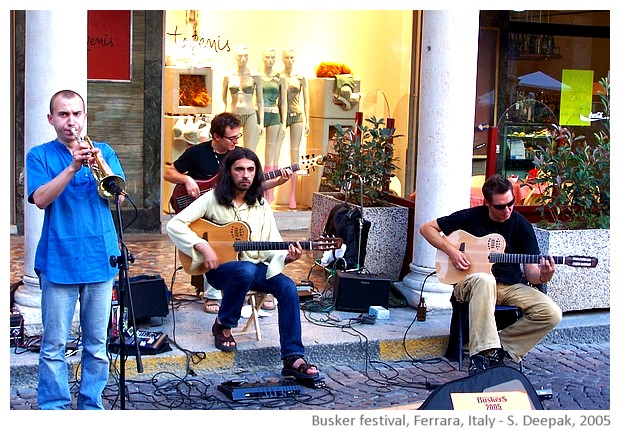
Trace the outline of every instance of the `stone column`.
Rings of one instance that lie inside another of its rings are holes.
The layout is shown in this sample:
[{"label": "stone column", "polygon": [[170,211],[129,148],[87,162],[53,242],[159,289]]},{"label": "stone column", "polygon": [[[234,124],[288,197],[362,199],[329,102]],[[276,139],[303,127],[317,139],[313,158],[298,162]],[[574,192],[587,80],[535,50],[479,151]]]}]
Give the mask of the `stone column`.
[{"label": "stone column", "polygon": [[[53,140],[56,136],[54,129],[49,123],[46,116],[49,112],[49,101],[52,95],[62,89],[71,89],[79,93],[86,99],[87,85],[87,11],[66,9],[53,11],[37,10],[26,11],[25,74],[25,111],[24,150],[26,155],[33,146]],[[15,307],[24,317],[24,333],[29,336],[40,334],[42,330],[40,303],[40,291],[38,278],[34,271],[34,258],[43,223],[44,211],[27,202],[27,170],[24,210],[24,267],[23,284],[15,293]]]},{"label": "stone column", "polygon": [[425,222],[469,206],[471,184],[476,86],[479,16],[479,10],[460,10],[456,11],[424,11],[423,18],[420,87],[419,127],[416,189],[414,253],[410,267],[411,271],[397,286],[406,297],[410,305],[418,306],[421,290],[429,309],[451,308],[449,300],[453,286],[440,283],[435,276],[427,276],[434,272],[435,250],[419,233],[419,227]]}]

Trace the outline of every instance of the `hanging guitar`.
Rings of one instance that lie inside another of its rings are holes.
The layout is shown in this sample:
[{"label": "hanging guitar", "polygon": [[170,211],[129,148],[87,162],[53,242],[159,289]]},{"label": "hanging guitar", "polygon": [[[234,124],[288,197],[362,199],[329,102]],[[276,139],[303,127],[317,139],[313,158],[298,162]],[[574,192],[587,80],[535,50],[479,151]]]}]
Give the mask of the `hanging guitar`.
[{"label": "hanging guitar", "polygon": [[[491,268],[494,263],[538,263],[543,256],[539,255],[519,254],[509,254],[503,253],[506,245],[505,239],[500,235],[495,233],[481,237],[477,237],[461,230],[456,230],[444,238],[464,253],[470,262],[468,270],[460,270],[454,267],[447,254],[437,249],[435,267],[439,281],[446,284],[455,284],[471,274],[480,272],[491,273]],[[594,257],[580,256],[552,256],[556,264],[563,264],[574,267],[593,268],[598,264],[598,259]]]},{"label": "hanging guitar", "polygon": [[[311,168],[323,164],[323,156],[321,155],[312,157],[309,155],[302,157],[301,161],[288,167],[263,173],[263,181],[273,179],[282,175],[282,170],[289,168],[294,172],[299,170]],[[184,184],[176,184],[173,190],[170,200],[170,205],[176,214],[178,213],[192,203],[195,199],[188,194]],[[200,195],[202,195],[216,186],[218,179],[219,173],[210,178],[205,180],[195,180],[200,190]]]},{"label": "hanging guitar", "polygon": [[[203,219],[198,219],[189,225],[190,229],[198,235],[208,241],[209,245],[214,249],[220,263],[238,260],[238,254],[242,251],[281,250],[286,250],[290,244],[300,243],[303,250],[310,250],[325,251],[339,249],[342,245],[342,239],[333,237],[322,237],[317,240],[307,241],[284,241],[280,242],[268,241],[249,241],[250,229],[246,222],[236,221],[222,225],[218,225]],[[199,275],[208,271],[203,264],[196,268],[192,268],[192,257],[179,250],[179,259],[184,271],[191,275]]]}]

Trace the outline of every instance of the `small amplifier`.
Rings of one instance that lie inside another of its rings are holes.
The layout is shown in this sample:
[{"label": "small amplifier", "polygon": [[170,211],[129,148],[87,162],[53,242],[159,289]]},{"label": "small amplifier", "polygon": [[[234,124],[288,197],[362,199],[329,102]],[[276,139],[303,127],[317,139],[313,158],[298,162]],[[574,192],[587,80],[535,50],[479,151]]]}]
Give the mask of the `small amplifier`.
[{"label": "small amplifier", "polygon": [[[129,305],[128,291],[125,291],[124,303],[128,310],[127,316],[130,322],[133,317],[137,320],[153,317],[164,317],[168,315],[169,311],[168,305],[170,301],[170,293],[163,279],[158,275],[141,275],[129,278],[134,314],[133,316]],[[116,305],[118,296],[117,292],[119,287],[118,280],[114,286],[112,305]]]},{"label": "small amplifier", "polygon": [[10,347],[18,346],[22,346],[24,343],[24,329],[23,318],[21,314],[17,313],[10,313]]},{"label": "small amplifier", "polygon": [[371,306],[381,306],[387,309],[389,301],[389,292],[391,281],[387,275],[352,272],[336,271],[334,290],[335,309],[342,311],[368,313]]}]

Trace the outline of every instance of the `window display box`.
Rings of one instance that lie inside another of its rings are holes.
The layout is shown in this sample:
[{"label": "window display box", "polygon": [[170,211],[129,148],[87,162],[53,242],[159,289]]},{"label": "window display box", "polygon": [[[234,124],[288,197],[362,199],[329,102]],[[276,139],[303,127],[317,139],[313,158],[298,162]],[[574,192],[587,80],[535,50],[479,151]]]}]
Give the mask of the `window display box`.
[{"label": "window display box", "polygon": [[[310,103],[310,117],[323,118],[327,118],[354,119],[356,113],[359,109],[359,103],[355,105],[349,110],[345,110],[344,106],[334,103],[335,78],[313,78],[308,80],[309,95]],[[355,86],[354,92],[360,93],[360,80],[354,80]]]},{"label": "window display box", "polygon": [[212,68],[208,67],[194,68],[180,68],[166,65],[165,70],[164,105],[164,113],[171,115],[206,114],[212,112],[213,82],[213,75]]}]

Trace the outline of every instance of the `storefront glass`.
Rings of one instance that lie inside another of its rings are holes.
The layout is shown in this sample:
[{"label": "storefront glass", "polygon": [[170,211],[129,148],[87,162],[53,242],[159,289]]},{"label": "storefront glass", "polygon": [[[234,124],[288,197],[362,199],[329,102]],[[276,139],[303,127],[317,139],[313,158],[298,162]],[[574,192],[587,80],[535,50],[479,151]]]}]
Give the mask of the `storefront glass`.
[{"label": "storefront glass", "polygon": [[[497,172],[508,176],[517,175],[523,180],[533,166],[533,159],[538,146],[545,143],[553,124],[568,126],[576,134],[594,140],[593,133],[599,130],[599,122],[588,120],[602,110],[597,92],[600,88],[599,79],[609,76],[610,58],[609,11],[553,11],[482,11],[481,16],[478,69],[478,95],[477,99],[474,146],[474,174]],[[486,27],[482,24],[494,23]]]},{"label": "storefront glass", "polygon": [[534,166],[533,161],[537,146],[546,144],[548,134],[552,129],[552,124],[567,126],[577,135],[583,135],[594,141],[593,133],[599,130],[599,122],[592,120],[601,111],[600,100],[597,94],[600,79],[608,76],[610,68],[609,11],[525,11],[510,13],[507,37],[504,41],[503,55],[506,66],[504,75],[499,77],[505,81],[504,92],[498,100],[498,117],[497,122],[500,151],[497,157],[496,171],[509,175],[518,175],[522,180]]}]

